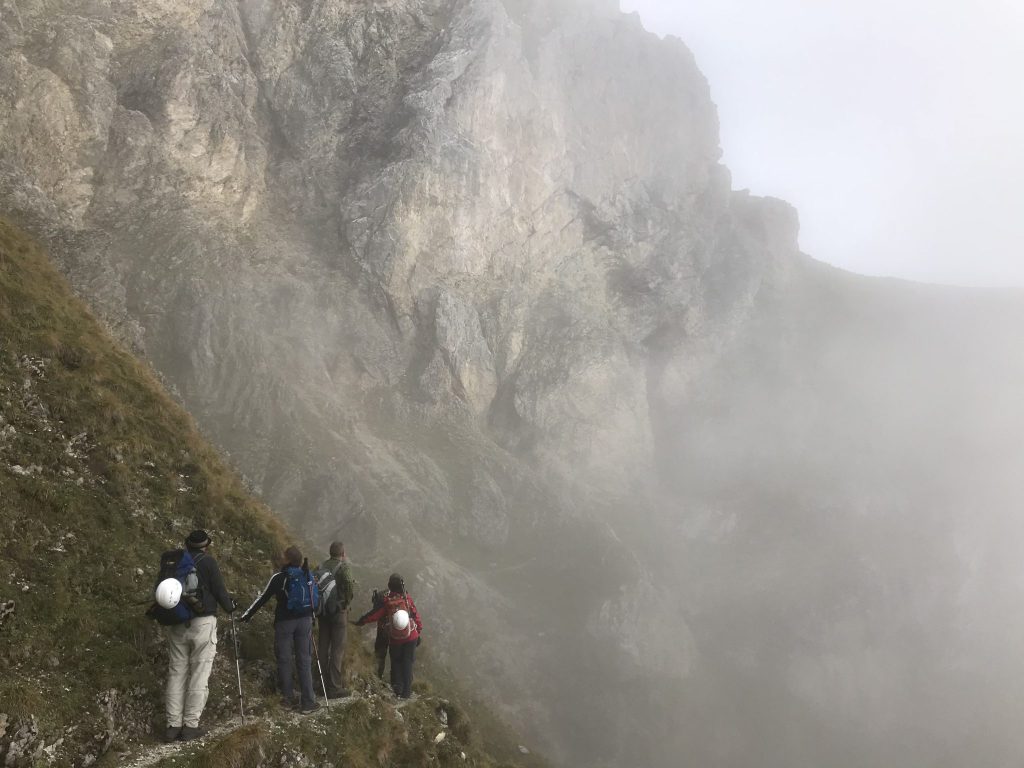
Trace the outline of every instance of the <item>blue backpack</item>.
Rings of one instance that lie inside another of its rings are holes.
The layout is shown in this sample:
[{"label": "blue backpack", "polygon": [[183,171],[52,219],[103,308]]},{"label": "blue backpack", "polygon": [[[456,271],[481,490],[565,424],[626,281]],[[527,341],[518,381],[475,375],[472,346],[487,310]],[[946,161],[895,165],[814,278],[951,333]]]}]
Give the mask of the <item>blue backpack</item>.
[{"label": "blue backpack", "polygon": [[288,566],[286,570],[287,577],[285,589],[287,600],[287,611],[298,613],[308,611],[317,612],[320,604],[320,591],[315,578],[311,573],[295,566]]},{"label": "blue backpack", "polygon": [[202,598],[196,566],[196,560],[187,550],[178,549],[165,552],[161,555],[157,584],[168,578],[175,578],[182,583],[182,596],[177,605],[169,609],[154,603],[146,614],[162,625],[176,625],[186,623],[196,616],[202,613]]}]

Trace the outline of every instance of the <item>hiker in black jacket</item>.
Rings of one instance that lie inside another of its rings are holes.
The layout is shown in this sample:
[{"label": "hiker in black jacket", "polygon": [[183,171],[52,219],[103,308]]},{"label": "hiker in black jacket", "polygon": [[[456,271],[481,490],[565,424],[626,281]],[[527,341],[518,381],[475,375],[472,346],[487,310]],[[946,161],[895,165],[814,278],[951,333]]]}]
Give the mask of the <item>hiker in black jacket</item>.
[{"label": "hiker in black jacket", "polygon": [[230,614],[235,608],[235,602],[227,592],[217,562],[208,552],[211,541],[205,530],[195,530],[185,539],[185,545],[194,562],[199,585],[198,595],[201,599],[202,611],[187,622],[167,627],[169,662],[165,701],[167,724],[165,740],[170,742],[180,739],[187,741],[201,737],[205,732],[199,728],[199,721],[209,695],[208,681],[216,652],[217,624],[216,616],[218,605]]},{"label": "hiker in black jacket", "polygon": [[[387,630],[387,622],[382,620],[377,622],[377,629],[375,637],[374,652],[377,664],[377,672],[380,679],[384,678],[385,669],[389,652],[389,642]],[[368,615],[382,607],[384,602],[384,591],[374,589],[372,595],[372,602],[371,609],[363,616]]]},{"label": "hiker in black jacket", "polygon": [[274,595],[277,599],[275,614],[275,651],[279,686],[282,697],[282,707],[295,708],[292,673],[292,657],[294,653],[301,694],[299,708],[302,713],[308,713],[320,708],[314,697],[311,664],[313,607],[309,606],[297,609],[289,609],[288,588],[290,579],[301,579],[303,588],[307,587],[311,574],[301,569],[304,560],[298,547],[291,546],[284,551],[284,566],[272,576],[264,590],[241,616],[240,621],[247,622]]}]

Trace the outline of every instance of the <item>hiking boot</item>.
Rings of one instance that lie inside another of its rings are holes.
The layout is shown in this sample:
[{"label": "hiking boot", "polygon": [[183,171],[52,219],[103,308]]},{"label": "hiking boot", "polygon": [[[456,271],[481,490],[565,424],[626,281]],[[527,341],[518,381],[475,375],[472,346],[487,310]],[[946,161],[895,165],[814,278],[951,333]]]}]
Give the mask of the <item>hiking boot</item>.
[{"label": "hiking boot", "polygon": [[334,699],[345,698],[351,695],[351,691],[348,689],[340,689],[338,690],[329,692],[327,695],[327,699]]},{"label": "hiking boot", "polygon": [[307,706],[303,706],[300,711],[302,715],[308,714],[317,711],[321,706],[318,702],[314,701],[313,703]]},{"label": "hiking boot", "polygon": [[292,710],[298,709],[298,700],[283,697],[280,701],[280,706],[285,709]]},{"label": "hiking boot", "polygon": [[205,736],[207,732],[206,730],[198,727],[183,726],[181,734],[181,741],[189,741],[199,739]]},{"label": "hiking boot", "polygon": [[165,731],[164,738],[164,743],[171,743],[177,741],[181,737],[182,731],[182,727],[174,727],[168,726]]}]

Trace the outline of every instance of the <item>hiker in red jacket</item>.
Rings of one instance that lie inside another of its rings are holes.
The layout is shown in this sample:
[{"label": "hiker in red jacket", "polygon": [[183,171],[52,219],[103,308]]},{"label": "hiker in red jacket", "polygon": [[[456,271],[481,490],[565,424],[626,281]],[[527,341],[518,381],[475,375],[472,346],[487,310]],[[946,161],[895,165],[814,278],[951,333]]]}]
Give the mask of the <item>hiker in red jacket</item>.
[{"label": "hiker in red jacket", "polygon": [[376,621],[386,623],[391,661],[391,685],[396,695],[407,700],[411,695],[415,650],[419,643],[422,630],[422,622],[411,596],[407,593],[402,577],[398,574],[391,574],[388,583],[388,591],[383,595],[383,604],[360,617],[354,624],[360,626]]}]

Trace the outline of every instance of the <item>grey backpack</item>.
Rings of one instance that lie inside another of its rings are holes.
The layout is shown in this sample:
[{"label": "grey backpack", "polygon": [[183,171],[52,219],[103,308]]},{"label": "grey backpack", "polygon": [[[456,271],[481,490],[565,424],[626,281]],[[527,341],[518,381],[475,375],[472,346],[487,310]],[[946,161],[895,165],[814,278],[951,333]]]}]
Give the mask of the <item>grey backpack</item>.
[{"label": "grey backpack", "polygon": [[317,576],[321,599],[317,611],[317,615],[326,618],[332,618],[338,614],[342,608],[341,600],[335,576],[336,571],[322,570]]}]

